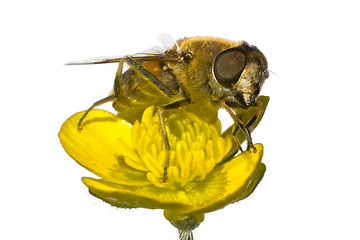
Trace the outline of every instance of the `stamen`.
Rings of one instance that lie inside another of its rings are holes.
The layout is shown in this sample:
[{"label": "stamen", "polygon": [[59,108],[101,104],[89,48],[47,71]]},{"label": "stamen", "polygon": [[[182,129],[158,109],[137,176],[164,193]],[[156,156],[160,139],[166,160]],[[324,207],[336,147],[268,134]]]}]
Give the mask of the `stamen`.
[{"label": "stamen", "polygon": [[214,156],[213,142],[214,141],[210,140],[206,143],[205,150],[206,158],[209,159],[213,158]]},{"label": "stamen", "polygon": [[158,159],[154,158],[149,154],[143,156],[143,160],[145,165],[148,169],[151,172],[158,178],[164,177],[163,176],[163,168],[161,168],[161,166],[158,161]]},{"label": "stamen", "polygon": [[154,112],[149,110],[143,116],[143,123],[136,122],[132,128],[132,137],[134,148],[138,152],[139,156],[133,156],[125,157],[125,162],[130,166],[142,171],[146,171],[148,180],[156,186],[163,188],[180,188],[184,190],[190,189],[194,186],[194,182],[203,180],[211,170],[215,167],[216,163],[220,162],[231,146],[221,135],[221,126],[218,121],[210,124],[193,114],[186,112],[177,112],[164,119],[165,126],[167,131],[170,146],[169,165],[167,169],[167,180],[165,184],[162,180],[164,173],[165,162],[167,158],[163,138],[159,121],[155,121]]}]

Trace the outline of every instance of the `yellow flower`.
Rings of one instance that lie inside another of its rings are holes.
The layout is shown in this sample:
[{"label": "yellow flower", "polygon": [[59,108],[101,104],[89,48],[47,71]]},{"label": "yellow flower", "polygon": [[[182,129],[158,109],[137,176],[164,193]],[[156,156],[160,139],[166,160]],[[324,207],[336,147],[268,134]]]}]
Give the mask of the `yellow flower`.
[{"label": "yellow flower", "polygon": [[[163,117],[170,145],[170,152],[166,151],[165,145],[158,114],[154,107],[147,108],[143,114],[141,121],[131,125],[117,116],[102,110],[92,110],[85,120],[83,128],[80,132],[77,127],[78,121],[84,112],[77,113],[70,117],[63,125],[59,133],[60,140],[67,153],[81,165],[102,178],[98,179],[83,176],[82,180],[88,188],[91,194],[114,206],[124,208],[135,208],[164,209],[164,215],[180,232],[182,238],[192,238],[191,231],[203,221],[205,213],[219,209],[245,198],[251,194],[261,179],[265,171],[265,166],[261,161],[263,153],[263,146],[255,143],[256,151],[245,151],[234,157],[238,148],[232,138],[231,128],[221,134],[221,123],[217,118],[216,113],[203,106],[192,106],[181,109],[164,111]],[[244,122],[248,122],[259,108],[251,107],[237,113]],[[256,121],[251,130],[258,124],[267,105],[269,97],[260,97],[259,101],[263,102],[260,118]],[[169,163],[166,181],[164,181],[164,170],[167,157],[169,155]],[[243,142],[243,137],[240,132],[238,138]]]}]

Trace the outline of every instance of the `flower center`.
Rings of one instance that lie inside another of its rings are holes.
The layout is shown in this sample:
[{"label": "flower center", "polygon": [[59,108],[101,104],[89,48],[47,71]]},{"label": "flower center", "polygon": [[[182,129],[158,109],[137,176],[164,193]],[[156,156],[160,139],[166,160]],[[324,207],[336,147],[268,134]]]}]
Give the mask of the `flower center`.
[{"label": "flower center", "polygon": [[[190,189],[194,186],[195,182],[203,180],[206,176],[223,158],[230,149],[231,145],[229,138],[225,139],[221,137],[221,125],[218,119],[211,123],[206,117],[200,117],[192,113],[182,109],[170,112],[170,114],[164,117],[164,122],[170,145],[169,155],[167,153],[158,114],[153,114],[155,108],[151,107],[146,110],[143,116],[141,123],[137,122],[132,126],[132,137],[134,148],[138,152],[139,156],[137,169],[147,171],[147,177],[150,182],[159,187],[164,187],[174,189],[182,189],[186,191]],[[167,170],[167,181],[163,182],[165,165],[168,156],[169,156],[169,162]],[[133,167],[137,165],[131,163]]]}]

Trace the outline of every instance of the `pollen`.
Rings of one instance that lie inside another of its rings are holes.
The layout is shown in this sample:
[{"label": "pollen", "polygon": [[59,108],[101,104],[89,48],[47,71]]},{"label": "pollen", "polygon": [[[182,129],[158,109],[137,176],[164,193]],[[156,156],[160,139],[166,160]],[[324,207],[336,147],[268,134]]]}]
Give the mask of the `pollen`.
[{"label": "pollen", "polygon": [[[205,179],[208,173],[212,171],[216,164],[219,163],[230,149],[231,145],[231,139],[221,137],[221,124],[217,118],[215,122],[211,122],[205,117],[200,117],[192,113],[185,110],[177,110],[164,117],[164,122],[171,150],[167,153],[158,114],[154,114],[154,108],[148,108],[141,122],[136,122],[132,128],[132,139],[134,150],[138,153],[138,157],[130,157],[126,159],[127,164],[142,171],[147,171],[147,179],[157,187],[175,189],[179,189],[187,191],[197,182]],[[166,181],[164,181],[166,163],[168,158],[167,174]]]}]

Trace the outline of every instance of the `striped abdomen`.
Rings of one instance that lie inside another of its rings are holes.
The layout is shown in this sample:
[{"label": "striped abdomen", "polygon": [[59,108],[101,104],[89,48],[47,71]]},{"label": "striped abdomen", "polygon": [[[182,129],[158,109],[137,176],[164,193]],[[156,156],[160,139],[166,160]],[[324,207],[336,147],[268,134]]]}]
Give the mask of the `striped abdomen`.
[{"label": "striped abdomen", "polygon": [[151,63],[144,62],[142,65],[169,88],[170,88],[173,93],[170,97],[164,94],[157,88],[138,74],[130,69],[125,72],[121,78],[118,75],[115,80],[114,90],[116,98],[117,98],[113,105],[119,116],[131,123],[135,122],[135,120],[140,119],[144,110],[149,106],[153,105],[158,106],[163,106],[182,98],[177,96],[179,92],[179,87],[174,79],[174,77],[169,69],[160,68],[160,62],[149,62]]}]

